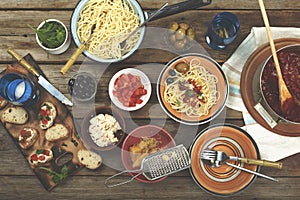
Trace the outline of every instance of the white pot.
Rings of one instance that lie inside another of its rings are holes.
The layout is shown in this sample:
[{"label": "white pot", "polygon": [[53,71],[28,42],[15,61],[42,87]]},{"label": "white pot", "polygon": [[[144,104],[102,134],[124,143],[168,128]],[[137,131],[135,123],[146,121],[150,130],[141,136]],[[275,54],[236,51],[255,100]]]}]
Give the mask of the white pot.
[{"label": "white pot", "polygon": [[64,28],[66,32],[66,37],[62,45],[56,48],[50,49],[52,48],[48,48],[42,45],[41,41],[39,39],[37,33],[36,36],[36,40],[40,47],[42,48],[49,53],[54,54],[60,54],[64,52],[69,48],[71,41],[69,33],[67,27],[60,21],[56,19],[48,19],[46,20],[44,21],[36,28],[39,29],[45,24],[45,21],[48,22],[57,22],[61,24]]}]

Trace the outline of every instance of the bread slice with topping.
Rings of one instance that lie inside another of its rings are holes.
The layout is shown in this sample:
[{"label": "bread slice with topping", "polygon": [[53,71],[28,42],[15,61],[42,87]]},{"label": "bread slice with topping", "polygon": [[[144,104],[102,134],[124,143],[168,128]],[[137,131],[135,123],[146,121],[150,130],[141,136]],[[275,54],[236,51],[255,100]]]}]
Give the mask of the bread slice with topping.
[{"label": "bread slice with topping", "polygon": [[46,140],[51,141],[49,142],[53,142],[64,139],[68,137],[69,133],[68,129],[63,125],[61,124],[55,124],[46,131],[45,136]]},{"label": "bread slice with topping", "polygon": [[40,120],[40,125],[41,129],[47,129],[53,125],[54,121],[55,117],[56,119],[57,112],[55,107],[52,103],[48,102],[45,102],[41,105],[40,110],[38,116],[39,122]]},{"label": "bread slice with topping", "polygon": [[95,169],[99,167],[102,163],[102,159],[100,155],[99,155],[94,152],[87,150],[81,150],[83,149],[79,150],[77,155],[78,157],[79,162],[87,168],[90,169]]},{"label": "bread slice with topping", "polygon": [[53,154],[52,150],[48,149],[39,149],[37,150],[30,155],[28,159],[29,159],[30,164],[34,166],[41,164],[43,164],[51,160],[52,158],[53,160]]},{"label": "bread slice with topping", "polygon": [[37,139],[39,135],[38,136],[38,132],[37,130],[33,128],[29,128],[25,127],[25,129],[24,127],[20,133],[19,138],[18,137],[19,144],[23,149],[27,149],[33,145]]},{"label": "bread slice with topping", "polygon": [[20,107],[8,107],[2,114],[2,118],[4,122],[6,122],[14,124],[25,124],[28,120],[29,117],[27,112],[24,108]]}]

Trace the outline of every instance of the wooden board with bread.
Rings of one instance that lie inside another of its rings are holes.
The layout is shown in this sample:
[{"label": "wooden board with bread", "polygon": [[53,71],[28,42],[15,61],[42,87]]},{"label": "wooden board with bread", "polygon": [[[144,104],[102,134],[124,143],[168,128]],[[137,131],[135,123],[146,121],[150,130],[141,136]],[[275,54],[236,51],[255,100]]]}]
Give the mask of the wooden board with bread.
[{"label": "wooden board with bread", "polygon": [[[102,161],[100,155],[94,155],[85,148],[76,131],[72,115],[68,108],[40,86],[39,86],[39,98],[37,102],[28,106],[16,106],[1,99],[0,115],[1,121],[3,125],[12,138],[16,145],[20,150],[34,172],[40,180],[46,190],[50,191],[56,186],[84,166],[88,168],[95,169],[101,165]],[[0,77],[9,72],[17,72],[27,77],[32,80],[38,85],[37,80],[24,68],[16,62],[7,66],[7,69],[0,73]],[[30,54],[24,57],[30,63],[42,74],[42,72]],[[88,160],[93,156],[92,162]]]}]

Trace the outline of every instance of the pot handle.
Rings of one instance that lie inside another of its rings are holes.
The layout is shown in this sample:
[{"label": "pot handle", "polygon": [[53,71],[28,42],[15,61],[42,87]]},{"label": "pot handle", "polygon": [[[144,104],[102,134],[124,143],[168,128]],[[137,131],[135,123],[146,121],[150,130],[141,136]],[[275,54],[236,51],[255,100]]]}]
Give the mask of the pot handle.
[{"label": "pot handle", "polygon": [[[182,12],[187,11],[185,10],[195,9],[200,7],[205,6],[210,4],[212,0],[188,0],[183,2],[182,2],[172,5],[165,7],[161,12],[161,13],[154,17],[149,21],[152,21],[161,18],[165,17]],[[148,16],[151,16],[155,11],[156,10],[147,12]]]},{"label": "pot handle", "polygon": [[258,103],[254,106],[254,107],[260,115],[267,123],[271,128],[274,128],[277,124],[277,123],[273,118],[265,109],[260,102]]}]

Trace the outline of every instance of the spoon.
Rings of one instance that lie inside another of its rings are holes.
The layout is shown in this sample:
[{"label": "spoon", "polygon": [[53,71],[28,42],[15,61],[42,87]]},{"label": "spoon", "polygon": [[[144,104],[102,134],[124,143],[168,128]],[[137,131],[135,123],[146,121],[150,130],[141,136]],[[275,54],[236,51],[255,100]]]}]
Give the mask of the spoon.
[{"label": "spoon", "polygon": [[270,28],[269,22],[265,8],[263,1],[264,0],[258,0],[261,12],[266,29],[266,30],[270,45],[272,54],[274,61],[276,70],[278,77],[279,92],[279,96],[281,107],[282,112],[284,113],[288,113],[289,111],[289,109],[293,109],[295,102],[293,98],[284,81],[281,71],[280,66],[277,55],[274,42],[272,38],[272,34]]}]

